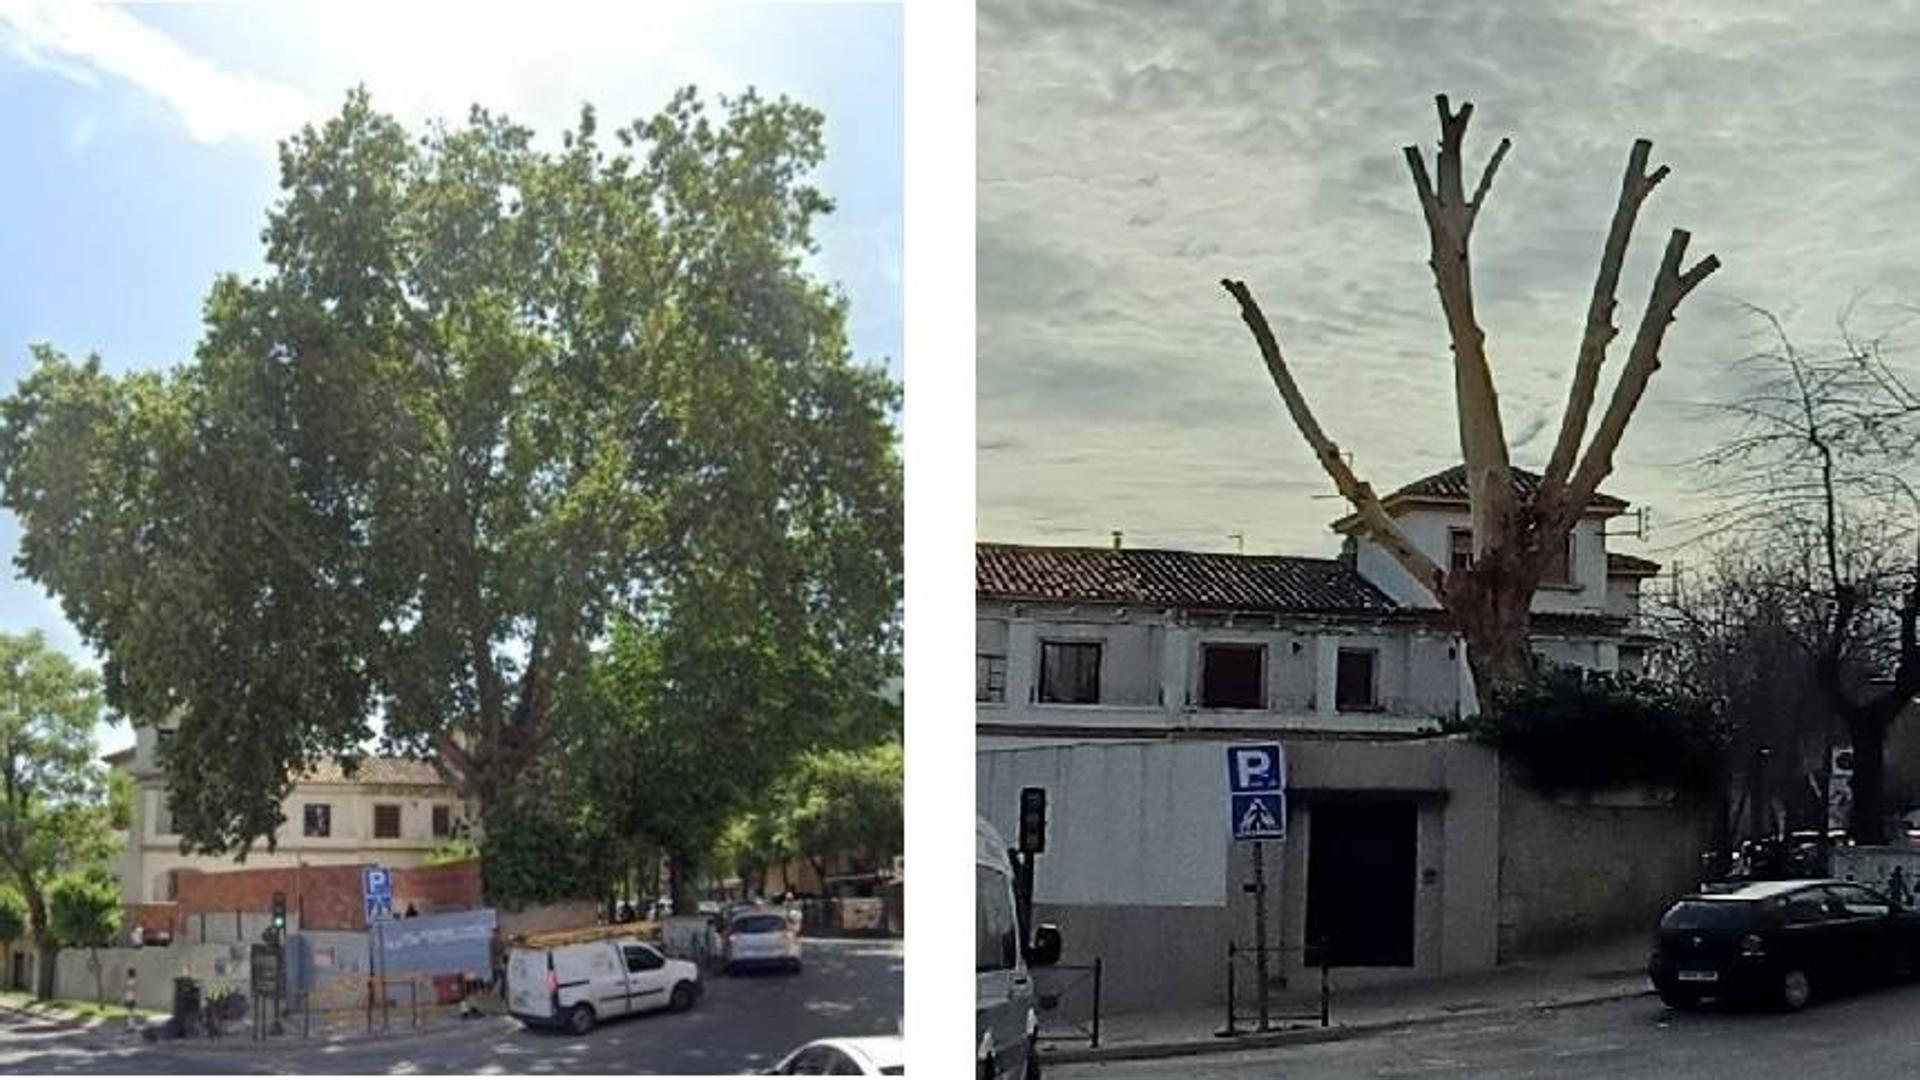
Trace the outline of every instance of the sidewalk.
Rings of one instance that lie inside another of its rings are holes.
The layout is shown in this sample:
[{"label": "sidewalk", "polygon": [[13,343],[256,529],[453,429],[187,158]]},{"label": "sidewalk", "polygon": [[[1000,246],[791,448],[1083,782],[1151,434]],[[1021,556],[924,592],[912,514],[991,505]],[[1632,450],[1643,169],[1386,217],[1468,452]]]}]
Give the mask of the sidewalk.
[{"label": "sidewalk", "polygon": [[[1291,1017],[1315,1014],[1316,1019],[1275,1021],[1275,1030],[1250,1034],[1245,1020],[1238,1025],[1243,1033],[1232,1038],[1215,1035],[1225,1024],[1225,1004],[1167,1012],[1120,1013],[1102,1017],[1099,1048],[1063,1044],[1042,1052],[1048,1062],[1140,1059],[1226,1052],[1245,1048],[1336,1041],[1462,1017],[1571,1006],[1624,999],[1652,993],[1645,968],[1649,944],[1644,933],[1553,956],[1516,961],[1488,971],[1399,984],[1342,990],[1340,969],[1331,972],[1330,1027],[1318,1025],[1319,983],[1317,974],[1272,996],[1272,1012]],[[1253,1011],[1242,1003],[1242,1017]]]}]

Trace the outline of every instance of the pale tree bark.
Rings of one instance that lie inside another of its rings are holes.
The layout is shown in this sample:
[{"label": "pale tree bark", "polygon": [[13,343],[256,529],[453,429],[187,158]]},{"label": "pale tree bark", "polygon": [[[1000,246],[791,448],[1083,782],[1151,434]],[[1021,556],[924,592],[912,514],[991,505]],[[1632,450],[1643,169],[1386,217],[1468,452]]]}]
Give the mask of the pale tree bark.
[{"label": "pale tree bark", "polygon": [[1473,527],[1474,562],[1467,570],[1447,573],[1413,545],[1319,426],[1283,359],[1277,340],[1246,284],[1236,280],[1222,282],[1238,303],[1291,417],[1325,470],[1359,517],[1363,530],[1434,595],[1465,644],[1481,707],[1489,705],[1496,688],[1531,674],[1530,603],[1542,574],[1567,544],[1568,537],[1612,467],[1612,456],[1659,360],[1659,350],[1680,302],[1720,265],[1712,255],[1682,272],[1688,234],[1674,230],[1628,360],[1584,457],[1579,452],[1613,327],[1618,279],[1639,207],[1669,170],[1645,170],[1652,144],[1642,139],[1634,144],[1601,261],[1562,424],[1541,490],[1532,505],[1519,505],[1482,328],[1475,313],[1469,248],[1472,229],[1511,142],[1503,138],[1481,173],[1471,198],[1466,195],[1462,143],[1474,107],[1464,102],[1456,112],[1444,94],[1436,98],[1441,134],[1433,176],[1417,146],[1404,148],[1431,243],[1430,263],[1453,348],[1457,417]]},{"label": "pale tree bark", "polygon": [[1446,94],[1436,98],[1441,130],[1440,148],[1436,158],[1437,184],[1430,178],[1418,146],[1404,147],[1428,231],[1431,248],[1429,263],[1452,340],[1459,436],[1468,485],[1476,557],[1507,532],[1514,508],[1510,463],[1495,389],[1485,351],[1485,335],[1476,318],[1472,291],[1469,243],[1475,221],[1500,164],[1512,143],[1504,138],[1484,168],[1472,200],[1465,196],[1462,143],[1474,106],[1464,102],[1458,111],[1451,110]]}]

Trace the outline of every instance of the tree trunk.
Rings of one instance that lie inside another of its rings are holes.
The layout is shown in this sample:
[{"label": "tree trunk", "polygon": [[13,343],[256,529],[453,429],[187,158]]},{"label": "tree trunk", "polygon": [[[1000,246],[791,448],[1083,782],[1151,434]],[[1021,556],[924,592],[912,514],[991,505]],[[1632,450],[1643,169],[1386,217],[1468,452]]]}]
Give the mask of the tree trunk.
[{"label": "tree trunk", "polygon": [[1848,714],[1847,720],[1853,755],[1852,800],[1849,827],[1855,841],[1865,846],[1887,843],[1884,797],[1885,774],[1884,757],[1888,720],[1880,715],[1881,710],[1859,710]]},{"label": "tree trunk", "polygon": [[50,929],[48,911],[44,895],[31,875],[19,875],[19,884],[29,913],[29,936],[35,947],[36,965],[34,994],[39,1000],[53,999],[55,987],[55,962],[59,949]]},{"label": "tree trunk", "polygon": [[55,967],[59,946],[50,933],[42,931],[35,934],[36,958],[35,997],[41,1000],[52,1000],[55,995]]},{"label": "tree trunk", "polygon": [[681,915],[695,913],[698,909],[698,902],[692,893],[685,856],[675,852],[668,855],[669,893],[672,899],[674,913]]},{"label": "tree trunk", "polygon": [[96,986],[96,1003],[102,1005],[106,1004],[104,993],[104,982],[102,969],[97,946],[89,947],[89,965],[94,975]]},{"label": "tree trunk", "polygon": [[1479,712],[1490,711],[1498,688],[1523,683],[1536,673],[1530,642],[1530,605],[1534,585],[1514,562],[1510,549],[1487,552],[1483,561],[1451,575],[1443,604],[1465,643]]}]

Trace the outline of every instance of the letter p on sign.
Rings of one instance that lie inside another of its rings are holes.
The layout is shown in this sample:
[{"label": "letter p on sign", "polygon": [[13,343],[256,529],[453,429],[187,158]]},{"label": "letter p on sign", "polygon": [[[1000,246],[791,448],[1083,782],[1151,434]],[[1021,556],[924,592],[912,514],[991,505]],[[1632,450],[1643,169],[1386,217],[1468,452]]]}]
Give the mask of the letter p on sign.
[{"label": "letter p on sign", "polygon": [[1281,790],[1283,783],[1283,760],[1279,744],[1236,745],[1228,748],[1229,780],[1230,791],[1236,793],[1271,791]]}]

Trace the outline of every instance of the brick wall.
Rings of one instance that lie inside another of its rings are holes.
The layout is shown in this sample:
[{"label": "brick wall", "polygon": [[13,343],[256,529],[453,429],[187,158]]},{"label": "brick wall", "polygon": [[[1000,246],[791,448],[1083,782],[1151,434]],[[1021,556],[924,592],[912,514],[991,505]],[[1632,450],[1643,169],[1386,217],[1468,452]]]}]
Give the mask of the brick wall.
[{"label": "brick wall", "polygon": [[[209,872],[181,871],[178,876],[176,909],[183,915],[206,913],[265,913],[271,910],[273,893],[285,893],[291,921],[301,928],[313,930],[359,930],[365,928],[360,865],[333,865]],[[393,870],[395,911],[404,912],[410,903],[422,914],[482,907],[479,862],[471,860],[440,867],[405,868]]]}]

